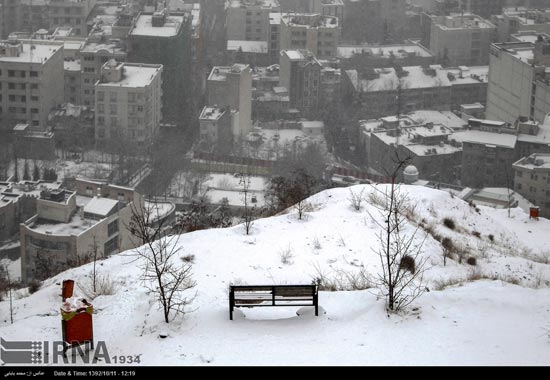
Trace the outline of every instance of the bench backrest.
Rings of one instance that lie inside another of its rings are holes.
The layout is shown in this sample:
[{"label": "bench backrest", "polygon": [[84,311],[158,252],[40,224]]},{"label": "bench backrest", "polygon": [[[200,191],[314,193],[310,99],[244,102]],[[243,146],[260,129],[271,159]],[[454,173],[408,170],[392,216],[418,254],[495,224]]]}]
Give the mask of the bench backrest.
[{"label": "bench backrest", "polygon": [[317,285],[260,285],[256,286],[252,285],[230,285],[230,291],[234,293],[237,298],[239,293],[246,293],[249,297],[255,293],[261,294],[264,293],[274,294],[275,297],[314,297],[317,293]]}]

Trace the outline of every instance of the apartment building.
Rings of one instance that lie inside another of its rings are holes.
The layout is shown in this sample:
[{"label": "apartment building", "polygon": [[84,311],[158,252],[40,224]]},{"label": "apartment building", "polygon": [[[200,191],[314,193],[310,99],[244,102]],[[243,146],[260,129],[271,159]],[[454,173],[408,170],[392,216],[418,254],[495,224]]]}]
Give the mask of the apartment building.
[{"label": "apartment building", "polygon": [[2,82],[0,104],[0,111],[1,129],[11,129],[16,124],[29,124],[31,128],[37,130],[45,127],[49,112],[54,108],[63,103],[64,99],[64,78],[63,43],[46,41],[30,40],[11,40],[0,42],[0,77]]},{"label": "apartment building", "polygon": [[498,44],[492,44],[491,49],[488,91],[487,100],[487,118],[495,120],[501,120],[514,124],[521,116],[542,123],[550,110],[550,75],[547,71],[550,66],[550,41],[541,35],[534,44],[529,42],[521,42]]},{"label": "apartment building", "polygon": [[342,28],[344,24],[344,4],[343,0],[310,0],[309,12],[314,13],[320,14],[324,16],[328,16],[337,17],[340,25]]},{"label": "apartment building", "polygon": [[504,8],[502,14],[492,16],[490,20],[497,28],[497,40],[501,43],[509,42],[512,34],[516,34],[523,31],[533,31],[539,33],[550,33],[550,8],[548,8],[548,4],[546,4],[546,9],[533,6],[533,8],[525,7],[518,7]]},{"label": "apartment building", "polygon": [[234,136],[238,136],[245,135],[251,131],[252,127],[251,115],[252,93],[252,73],[249,65],[239,64],[235,64],[231,66],[215,66],[210,73],[207,82],[207,92],[208,104],[230,109],[232,112],[232,132]]},{"label": "apartment building", "polygon": [[438,61],[445,66],[475,65],[487,65],[489,62],[489,47],[490,43],[494,42],[496,37],[496,27],[491,23],[476,15],[470,14],[455,14],[448,16],[431,16],[432,22],[429,49],[435,55]]},{"label": "apartment building", "polygon": [[268,41],[269,15],[272,12],[276,12],[280,11],[280,6],[277,0],[230,0],[226,6],[226,36],[227,40]]},{"label": "apartment building", "polygon": [[95,85],[101,77],[101,69],[105,63],[112,59],[118,62],[124,62],[128,59],[125,47],[120,41],[109,39],[99,36],[91,36],[80,51],[80,63],[81,69],[80,73],[81,79],[81,86],[80,103],[75,103],[94,108],[95,106]]},{"label": "apartment building", "polygon": [[162,76],[163,69],[162,65],[127,63],[118,62],[111,60],[104,64],[100,80],[95,84],[95,100],[96,106],[95,133],[96,141],[100,142],[121,136],[134,143],[143,146],[151,142],[157,133],[162,117],[162,106],[161,102],[162,90]]},{"label": "apartment building", "polygon": [[282,50],[280,54],[280,85],[288,89],[290,102],[290,106],[296,108],[301,111],[302,116],[310,118],[315,117],[319,110],[322,65],[315,57],[312,53],[306,50]]},{"label": "apartment building", "polygon": [[550,218],[550,154],[535,153],[527,157],[522,158],[513,164],[514,174],[514,189],[528,200],[534,205],[540,207],[540,216]]},{"label": "apartment building", "polygon": [[101,258],[135,247],[127,226],[132,218],[132,209],[143,210],[143,201],[141,195],[132,189],[103,183],[77,179],[76,192],[62,189],[41,191],[37,204],[37,214],[20,225],[21,259],[21,270],[22,280],[25,284],[34,279],[42,280],[69,268],[89,261],[94,252]]},{"label": "apartment building", "polygon": [[194,95],[193,88],[190,84],[192,80],[191,74],[192,66],[192,19],[191,14],[183,12],[169,12],[165,9],[158,12],[151,13],[141,12],[136,19],[128,35],[128,61],[163,65],[163,86],[162,90],[163,116],[163,121],[183,126],[184,122],[191,111],[191,101]]},{"label": "apartment building", "polygon": [[307,50],[314,54],[317,58],[332,58],[336,57],[336,50],[340,41],[341,33],[341,28],[338,22],[338,18],[330,16],[324,16],[317,14],[284,14],[281,16],[280,47],[281,50],[293,50],[302,49]]},{"label": "apartment building", "polygon": [[231,128],[231,111],[228,109],[215,106],[205,106],[201,112],[199,117],[200,131],[200,142],[201,150],[206,151],[210,151],[224,154],[229,152],[231,148],[233,135]]},{"label": "apartment building", "polygon": [[49,26],[51,30],[61,26],[68,26],[72,28],[75,36],[87,36],[88,32],[86,22],[93,9],[97,2],[97,0],[50,0],[48,8],[49,16]]}]

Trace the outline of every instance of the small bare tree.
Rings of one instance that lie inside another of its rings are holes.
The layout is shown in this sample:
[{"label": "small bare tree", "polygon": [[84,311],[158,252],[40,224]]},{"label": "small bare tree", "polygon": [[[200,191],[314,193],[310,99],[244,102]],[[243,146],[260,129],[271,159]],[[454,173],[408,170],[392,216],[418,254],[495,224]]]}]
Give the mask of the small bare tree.
[{"label": "small bare tree", "polygon": [[400,186],[395,183],[399,172],[408,164],[409,158],[401,158],[396,154],[393,170],[385,172],[391,179],[391,184],[383,188],[375,187],[370,196],[370,201],[379,212],[382,222],[371,215],[372,219],[377,223],[381,230],[378,236],[380,247],[374,250],[380,258],[382,270],[378,277],[378,284],[386,300],[387,310],[394,312],[402,310],[408,306],[424,292],[423,277],[426,260],[421,257],[422,247],[426,237],[417,243],[416,235],[418,231],[418,226],[413,233],[406,233],[405,228],[407,221],[406,215],[412,215],[406,210],[410,207],[408,197],[400,191]]},{"label": "small bare tree", "polygon": [[256,213],[256,206],[251,206],[251,196],[250,192],[251,180],[249,173],[239,173],[239,185],[241,189],[241,194],[243,194],[243,205],[244,209],[243,211],[242,220],[244,224],[246,235],[250,234],[253,223]]},{"label": "small bare tree", "polygon": [[156,202],[151,202],[149,206],[133,203],[131,207],[132,216],[128,228],[135,241],[134,245],[138,246],[144,244],[136,249],[137,254],[141,259],[142,279],[150,291],[154,294],[163,310],[164,318],[166,324],[177,315],[186,313],[185,307],[191,303],[195,296],[187,297],[187,291],[195,287],[196,283],[192,277],[192,268],[190,264],[178,259],[181,248],[178,243],[180,235],[163,236],[166,232],[164,221],[158,219],[158,206]]}]

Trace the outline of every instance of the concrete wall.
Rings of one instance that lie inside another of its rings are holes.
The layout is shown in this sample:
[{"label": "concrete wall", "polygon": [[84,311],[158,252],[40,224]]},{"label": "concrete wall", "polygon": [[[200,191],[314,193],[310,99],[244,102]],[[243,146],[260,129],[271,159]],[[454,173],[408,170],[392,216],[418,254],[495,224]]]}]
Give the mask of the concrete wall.
[{"label": "concrete wall", "polygon": [[76,211],[76,193],[74,193],[67,199],[66,203],[62,203],[43,199],[39,199],[37,202],[37,212],[40,218],[52,221],[63,223],[68,223]]}]

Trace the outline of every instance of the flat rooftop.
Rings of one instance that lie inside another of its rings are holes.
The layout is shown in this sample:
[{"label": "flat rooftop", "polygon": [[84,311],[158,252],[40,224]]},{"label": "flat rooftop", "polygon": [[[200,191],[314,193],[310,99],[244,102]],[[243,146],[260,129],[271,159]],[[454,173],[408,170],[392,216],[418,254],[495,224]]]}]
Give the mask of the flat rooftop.
[{"label": "flat rooftop", "polygon": [[210,106],[205,106],[202,111],[199,117],[200,120],[204,120],[213,121],[220,119],[223,114],[225,113],[225,109],[221,108],[222,107]]},{"label": "flat rooftop", "polygon": [[234,51],[238,52],[239,50],[245,53],[249,53],[268,54],[268,45],[267,41],[261,41],[231,40],[227,40],[227,51]]},{"label": "flat rooftop", "polygon": [[337,57],[346,59],[351,57],[356,54],[366,53],[371,55],[375,58],[386,58],[388,59],[392,57],[399,58],[405,58],[411,56],[425,57],[426,58],[433,57],[433,54],[428,49],[416,44],[400,44],[398,45],[385,45],[381,46],[365,45],[343,45],[337,47]]},{"label": "flat rooftop", "polygon": [[129,35],[134,36],[170,37],[176,36],[179,34],[186,17],[186,14],[172,14],[167,16],[163,26],[152,26],[152,14],[140,14],[136,21],[134,26],[130,29]]},{"label": "flat rooftop", "polygon": [[229,5],[230,8],[244,8],[251,7],[272,8],[278,8],[281,6],[277,0],[230,0]]},{"label": "flat rooftop", "polygon": [[281,21],[285,24],[291,26],[303,27],[308,28],[338,28],[339,26],[338,18],[337,17],[321,15],[317,14],[297,14],[293,13],[291,14],[285,14],[281,16]]},{"label": "flat rooftop", "polygon": [[[0,62],[5,62],[37,63],[42,64],[46,63],[53,55],[63,48],[63,42],[49,42],[45,44],[38,40],[32,40],[32,42],[22,42],[22,49],[17,56],[0,55]],[[2,41],[1,45],[8,47],[10,45],[6,41]]]},{"label": "flat rooftop", "polygon": [[227,81],[227,75],[232,73],[237,74],[241,73],[244,70],[250,66],[243,64],[235,64],[231,66],[214,66],[207,80],[216,81]]},{"label": "flat rooftop", "polygon": [[113,87],[130,87],[134,88],[139,87],[144,87],[150,84],[154,79],[162,70],[162,65],[151,65],[128,63],[124,63],[122,80],[117,82],[103,82],[98,84],[98,86]]},{"label": "flat rooftop", "polygon": [[495,25],[479,16],[471,14],[452,14],[452,15],[441,17],[435,18],[435,26],[443,30],[452,30],[475,29],[483,29],[496,28]]},{"label": "flat rooftop", "polygon": [[455,133],[452,137],[463,143],[468,143],[483,144],[488,146],[501,147],[513,149],[515,146],[517,139],[516,135],[501,133],[495,133],[476,130],[471,130],[467,131],[463,131]]},{"label": "flat rooftop", "polygon": [[538,154],[532,154],[531,156],[525,157],[512,164],[517,167],[521,167],[526,169],[533,170],[539,169],[550,170],[550,154],[536,153]]}]

